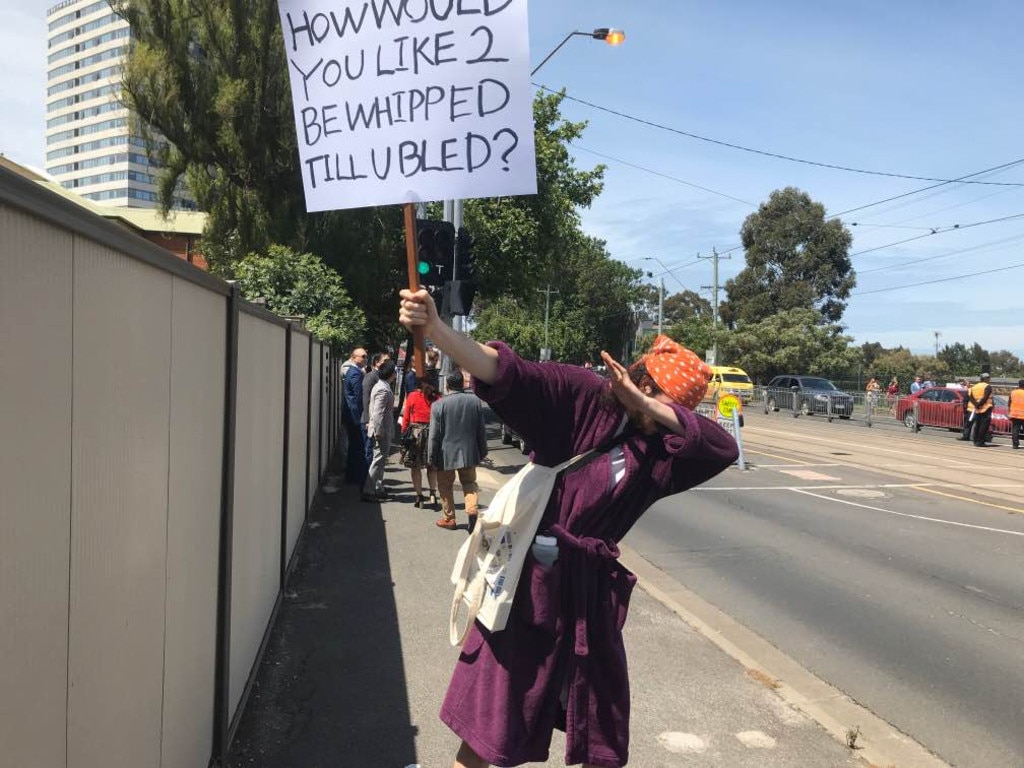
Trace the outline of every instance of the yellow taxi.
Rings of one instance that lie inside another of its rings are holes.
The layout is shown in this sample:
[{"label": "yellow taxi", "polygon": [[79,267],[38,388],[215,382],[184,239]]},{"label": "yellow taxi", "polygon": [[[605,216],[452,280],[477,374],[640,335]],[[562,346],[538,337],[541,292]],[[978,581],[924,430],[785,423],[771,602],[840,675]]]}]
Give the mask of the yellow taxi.
[{"label": "yellow taxi", "polygon": [[712,401],[716,401],[720,394],[733,394],[739,397],[742,403],[749,403],[753,395],[754,385],[748,374],[740,368],[725,366],[711,366],[712,376],[705,398]]}]

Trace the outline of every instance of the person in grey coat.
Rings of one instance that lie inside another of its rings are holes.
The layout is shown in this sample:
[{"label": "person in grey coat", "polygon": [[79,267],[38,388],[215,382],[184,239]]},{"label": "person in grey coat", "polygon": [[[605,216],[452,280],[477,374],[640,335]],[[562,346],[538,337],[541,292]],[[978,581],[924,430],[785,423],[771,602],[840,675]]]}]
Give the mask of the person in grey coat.
[{"label": "person in grey coat", "polygon": [[441,498],[442,516],[435,525],[450,530],[456,529],[454,486],[456,473],[463,491],[470,532],[475,525],[478,512],[478,486],[476,480],[476,467],[488,454],[482,405],[475,395],[465,392],[463,374],[459,369],[445,377],[449,394],[433,405],[428,433],[428,455],[430,464],[436,468],[439,494]]},{"label": "person in grey coat", "polygon": [[384,471],[393,438],[394,426],[394,396],[392,387],[395,377],[395,363],[387,359],[378,369],[379,378],[370,393],[368,420],[366,425],[368,441],[372,444],[372,459],[362,493],[362,500],[368,502],[380,502],[387,497],[383,484]]}]

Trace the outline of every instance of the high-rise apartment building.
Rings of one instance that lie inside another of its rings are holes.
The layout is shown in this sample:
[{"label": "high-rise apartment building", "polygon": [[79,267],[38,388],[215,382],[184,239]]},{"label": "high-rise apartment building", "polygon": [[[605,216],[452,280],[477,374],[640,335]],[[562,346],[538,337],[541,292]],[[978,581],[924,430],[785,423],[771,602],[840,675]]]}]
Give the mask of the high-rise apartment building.
[{"label": "high-rise apartment building", "polygon": [[155,169],[151,166],[142,139],[132,134],[128,109],[120,103],[122,65],[130,44],[129,24],[113,12],[107,0],[64,0],[47,11],[48,47],[46,115],[46,170],[66,188],[98,203],[131,207],[156,207]]}]

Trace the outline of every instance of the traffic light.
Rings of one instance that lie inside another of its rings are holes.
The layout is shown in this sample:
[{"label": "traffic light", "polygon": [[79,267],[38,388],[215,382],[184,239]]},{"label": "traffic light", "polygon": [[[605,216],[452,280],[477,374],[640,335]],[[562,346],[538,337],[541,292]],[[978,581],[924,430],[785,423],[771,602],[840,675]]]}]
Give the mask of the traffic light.
[{"label": "traffic light", "polygon": [[453,225],[449,222],[430,220],[417,220],[417,252],[419,280],[422,287],[429,288],[442,288],[445,281],[451,280],[455,245],[455,231]]},{"label": "traffic light", "polygon": [[465,228],[459,228],[455,248],[456,269],[455,273],[456,279],[448,288],[448,306],[452,315],[469,315],[476,290],[476,274],[475,257],[472,251],[473,245],[473,238]]}]

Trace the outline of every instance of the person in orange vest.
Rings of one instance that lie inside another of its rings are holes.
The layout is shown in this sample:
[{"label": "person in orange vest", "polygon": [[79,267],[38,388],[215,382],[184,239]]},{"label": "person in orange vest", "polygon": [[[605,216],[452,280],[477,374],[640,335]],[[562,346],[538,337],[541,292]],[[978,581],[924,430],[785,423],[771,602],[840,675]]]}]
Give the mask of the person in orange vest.
[{"label": "person in orange vest", "polygon": [[1009,416],[1011,420],[1011,439],[1013,449],[1019,449],[1020,445],[1020,437],[1021,433],[1024,428],[1024,378],[1018,382],[1018,388],[1012,391],[1009,396]]},{"label": "person in orange vest", "polygon": [[970,420],[973,424],[974,430],[973,442],[976,447],[984,447],[989,433],[993,404],[993,396],[989,373],[983,372],[980,376],[980,380],[968,390],[968,409],[971,414]]}]

